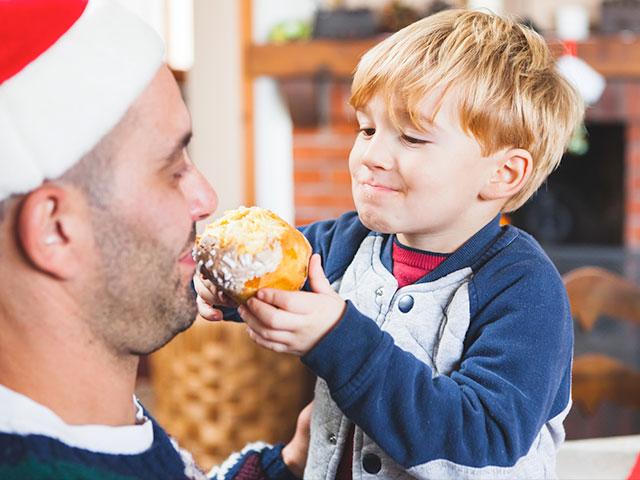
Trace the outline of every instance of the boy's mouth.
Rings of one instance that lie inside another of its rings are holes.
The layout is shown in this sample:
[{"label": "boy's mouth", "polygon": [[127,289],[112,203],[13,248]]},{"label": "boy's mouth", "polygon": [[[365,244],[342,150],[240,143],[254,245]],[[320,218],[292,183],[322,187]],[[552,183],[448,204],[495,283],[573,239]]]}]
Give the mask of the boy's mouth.
[{"label": "boy's mouth", "polygon": [[382,192],[398,192],[398,189],[392,187],[387,185],[375,182],[367,181],[363,182],[361,182],[361,184],[364,188],[375,191]]}]

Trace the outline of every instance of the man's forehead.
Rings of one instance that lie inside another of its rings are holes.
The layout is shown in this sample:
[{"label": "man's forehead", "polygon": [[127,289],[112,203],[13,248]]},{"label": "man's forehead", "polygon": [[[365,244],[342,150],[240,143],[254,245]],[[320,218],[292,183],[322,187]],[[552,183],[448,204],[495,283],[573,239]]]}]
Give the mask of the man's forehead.
[{"label": "man's forehead", "polygon": [[149,85],[132,106],[127,123],[126,130],[138,142],[146,144],[148,148],[156,154],[169,153],[178,144],[184,142],[185,137],[190,136],[191,128],[191,117],[182,98],[178,87],[173,76],[166,67],[162,67]]},{"label": "man's forehead", "polygon": [[144,113],[172,113],[164,119],[166,120],[178,120],[182,122],[190,122],[189,115],[174,77],[166,66],[162,66],[149,84],[136,100],[133,106],[134,109]]}]

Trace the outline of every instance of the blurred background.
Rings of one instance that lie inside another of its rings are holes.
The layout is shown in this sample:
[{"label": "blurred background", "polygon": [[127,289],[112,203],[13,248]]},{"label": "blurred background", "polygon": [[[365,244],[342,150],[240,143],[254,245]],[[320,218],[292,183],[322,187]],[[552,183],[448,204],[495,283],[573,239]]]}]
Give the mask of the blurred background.
[{"label": "blurred background", "polygon": [[[577,133],[560,167],[527,204],[504,220],[530,232],[540,241],[563,275],[583,266],[597,266],[616,276],[613,283],[600,279],[593,280],[583,297],[592,299],[587,309],[596,320],[588,327],[576,322],[576,356],[597,353],[615,361],[617,371],[596,364],[601,379],[617,375],[615,385],[604,390],[588,380],[583,389],[589,397],[586,404],[578,401],[566,424],[568,438],[587,438],[640,433],[640,398],[632,400],[629,385],[640,381],[640,304],[635,300],[640,294],[640,231],[640,1],[630,0],[397,0],[129,0],[125,2],[157,29],[167,43],[167,59],[180,85],[192,115],[194,134],[189,153],[220,195],[218,214],[241,205],[261,205],[297,225],[337,216],[353,208],[346,160],[357,129],[348,102],[351,73],[362,53],[389,34],[422,17],[450,7],[482,8],[515,17],[543,34],[557,57],[571,52],[588,65],[593,75],[580,78],[583,87],[604,80],[604,90],[591,99],[583,129]],[[197,324],[141,365],[139,393],[168,429],[206,468],[253,440],[286,441],[291,433],[297,413],[311,397],[314,380],[296,359],[272,354],[252,345],[240,324]],[[609,391],[622,384],[626,401],[621,402]],[[610,291],[629,293],[626,297],[603,297]]]}]

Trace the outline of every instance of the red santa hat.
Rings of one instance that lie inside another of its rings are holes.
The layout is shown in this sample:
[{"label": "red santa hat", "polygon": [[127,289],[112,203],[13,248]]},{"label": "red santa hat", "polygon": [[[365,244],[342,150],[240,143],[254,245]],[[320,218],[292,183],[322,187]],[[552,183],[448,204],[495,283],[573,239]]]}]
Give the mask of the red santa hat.
[{"label": "red santa hat", "polygon": [[64,173],[95,146],[119,121],[133,102],[152,80],[162,63],[164,51],[162,41],[153,29],[115,0],[0,0],[0,201],[13,194],[25,193],[37,187],[46,179],[53,179]]}]

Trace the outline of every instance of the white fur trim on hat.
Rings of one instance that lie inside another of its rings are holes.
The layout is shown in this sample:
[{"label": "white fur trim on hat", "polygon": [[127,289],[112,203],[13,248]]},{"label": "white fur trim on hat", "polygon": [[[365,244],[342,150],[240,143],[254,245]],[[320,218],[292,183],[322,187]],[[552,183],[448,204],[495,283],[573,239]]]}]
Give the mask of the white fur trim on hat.
[{"label": "white fur trim on hat", "polygon": [[39,186],[44,180],[59,177],[95,146],[121,119],[129,107],[153,79],[163,61],[164,47],[156,32],[135,15],[114,0],[90,0],[84,12],[65,34],[47,50],[18,73],[0,85],[0,201],[13,194],[25,193]]}]

